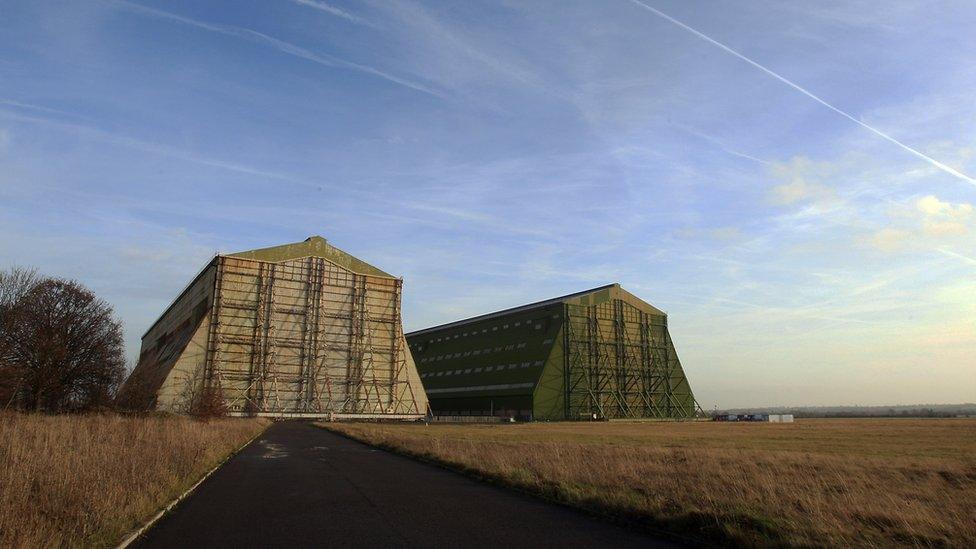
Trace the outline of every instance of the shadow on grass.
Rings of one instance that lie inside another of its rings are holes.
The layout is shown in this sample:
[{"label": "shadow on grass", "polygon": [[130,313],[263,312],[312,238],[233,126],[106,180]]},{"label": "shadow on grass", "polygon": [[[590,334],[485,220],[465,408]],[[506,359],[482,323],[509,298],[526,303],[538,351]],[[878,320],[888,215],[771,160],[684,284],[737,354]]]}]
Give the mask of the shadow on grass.
[{"label": "shadow on grass", "polygon": [[752,511],[731,509],[727,514],[719,515],[697,511],[683,511],[676,509],[674,516],[654,516],[586,495],[584,490],[573,484],[539,482],[528,472],[520,472],[507,476],[492,474],[424,452],[418,452],[381,442],[372,442],[322,424],[315,425],[345,438],[442,468],[482,482],[501,487],[557,504],[576,509],[618,525],[640,530],[684,545],[698,547],[797,547],[783,536],[784,528],[775,518],[758,515]]}]

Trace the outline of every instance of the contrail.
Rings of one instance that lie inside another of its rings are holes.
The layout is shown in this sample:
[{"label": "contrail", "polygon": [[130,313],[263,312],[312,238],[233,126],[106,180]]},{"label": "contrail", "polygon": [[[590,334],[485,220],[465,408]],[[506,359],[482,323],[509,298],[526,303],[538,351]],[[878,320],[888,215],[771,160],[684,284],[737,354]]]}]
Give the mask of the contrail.
[{"label": "contrail", "polygon": [[674,18],[639,0],[629,0],[634,4],[641,7],[689,32],[760,70],[831,110],[850,120],[880,137],[898,146],[904,150],[927,162],[936,168],[976,186],[976,179],[969,176],[905,144],[891,136],[865,123],[848,113],[836,107],[795,83],[766,67]]},{"label": "contrail", "polygon": [[349,61],[325,54],[317,54],[299,46],[247,28],[225,25],[212,24],[166,11],[153,8],[125,0],[114,0],[114,4],[135,13],[167,20],[221,34],[247,40],[268,46],[286,54],[313,62],[323,66],[344,68],[372,75],[417,91],[444,98],[443,94],[426,86],[382,71],[374,67]]},{"label": "contrail", "polygon": [[936,250],[944,255],[960,259],[964,261],[971,264],[976,265],[976,258],[969,257],[962,254],[957,253],[944,248],[936,248]]},{"label": "contrail", "polygon": [[723,151],[731,155],[746,159],[765,165],[769,165],[773,163],[728,147],[720,140],[712,136],[694,129],[685,125],[672,123],[676,127],[692,135],[711,143]]},{"label": "contrail", "polygon": [[312,8],[331,15],[342,18],[354,23],[370,27],[375,27],[372,23],[360,17],[335,6],[319,0],[292,0],[294,3]]}]

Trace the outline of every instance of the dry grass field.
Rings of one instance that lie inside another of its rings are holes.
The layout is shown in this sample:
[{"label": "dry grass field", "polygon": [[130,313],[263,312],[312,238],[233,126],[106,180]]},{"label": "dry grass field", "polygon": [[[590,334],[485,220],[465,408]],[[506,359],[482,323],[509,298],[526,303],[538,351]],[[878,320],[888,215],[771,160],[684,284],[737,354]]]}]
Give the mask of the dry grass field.
[{"label": "dry grass field", "polygon": [[104,547],[118,544],[126,532],[134,529],[192,484],[223,458],[264,429],[266,422],[259,420],[214,420],[206,422],[183,417],[125,417],[106,415],[76,416],[55,416],[0,414],[0,547]]},{"label": "dry grass field", "polygon": [[493,481],[703,543],[758,546],[844,546],[885,547],[894,545],[976,547],[976,420],[865,419],[861,420],[801,420],[793,424],[709,423],[566,423],[510,425],[448,425],[330,424],[326,427],[369,443],[441,463]]}]

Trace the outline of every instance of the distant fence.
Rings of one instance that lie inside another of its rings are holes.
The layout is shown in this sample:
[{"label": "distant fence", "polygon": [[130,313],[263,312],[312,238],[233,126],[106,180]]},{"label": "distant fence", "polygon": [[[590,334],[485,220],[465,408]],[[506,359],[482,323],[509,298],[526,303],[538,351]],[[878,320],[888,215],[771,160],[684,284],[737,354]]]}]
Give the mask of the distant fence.
[{"label": "distant fence", "polygon": [[506,417],[491,416],[485,415],[473,416],[469,415],[465,416],[457,415],[436,415],[431,417],[430,422],[433,423],[480,423],[489,424],[514,422],[514,418]]}]

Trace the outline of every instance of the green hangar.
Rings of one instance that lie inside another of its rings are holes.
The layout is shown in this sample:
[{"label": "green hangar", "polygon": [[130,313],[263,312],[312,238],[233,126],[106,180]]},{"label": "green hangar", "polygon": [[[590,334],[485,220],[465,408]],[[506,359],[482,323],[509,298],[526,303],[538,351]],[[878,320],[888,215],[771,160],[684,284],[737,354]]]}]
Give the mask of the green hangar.
[{"label": "green hangar", "polygon": [[681,419],[695,417],[700,411],[669,335],[666,314],[621,288],[617,283],[412,332],[406,336],[434,415],[483,415],[510,416],[525,420],[560,420],[638,418]]}]

